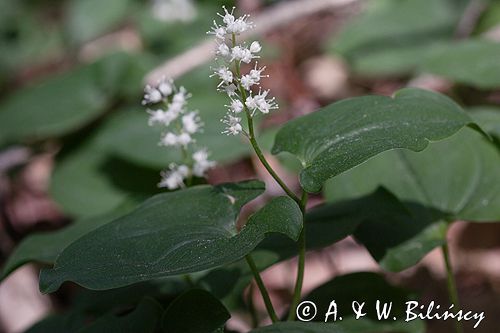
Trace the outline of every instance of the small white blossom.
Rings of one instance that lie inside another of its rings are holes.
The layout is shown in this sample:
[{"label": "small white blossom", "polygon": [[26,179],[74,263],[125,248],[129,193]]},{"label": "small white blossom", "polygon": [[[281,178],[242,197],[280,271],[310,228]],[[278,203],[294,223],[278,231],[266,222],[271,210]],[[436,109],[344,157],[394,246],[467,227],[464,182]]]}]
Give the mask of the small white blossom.
[{"label": "small white blossom", "polygon": [[187,93],[186,89],[185,88],[181,86],[178,92],[174,94],[172,101],[173,104],[180,104],[184,105],[186,103],[187,99],[191,97],[191,95]]},{"label": "small white blossom", "polygon": [[215,35],[216,38],[221,40],[225,40],[225,39],[227,32],[226,28],[223,26],[219,26],[215,20],[213,21],[214,25],[211,31],[208,32],[208,34],[212,34]]},{"label": "small white blossom", "polygon": [[232,111],[234,113],[240,113],[243,111],[244,107],[243,103],[240,100],[236,99],[234,100],[232,100],[231,104],[228,106],[231,112]]},{"label": "small white blossom", "polygon": [[244,130],[243,129],[240,123],[241,122],[241,118],[233,116],[229,114],[221,121],[226,125],[226,130],[222,132],[223,134],[232,135],[236,135],[242,132]]},{"label": "small white blossom", "polygon": [[150,116],[148,123],[149,126],[152,126],[156,124],[163,124],[167,126],[168,126],[173,119],[171,117],[172,114],[163,110],[159,109],[157,110],[147,110],[147,112]]},{"label": "small white blossom", "polygon": [[243,75],[240,80],[240,82],[244,89],[249,90],[250,90],[253,85],[257,84],[257,83],[252,76],[247,74],[248,75]]},{"label": "small white blossom", "polygon": [[249,49],[251,53],[259,53],[262,49],[262,48],[259,42],[257,41],[253,41],[255,42],[252,42],[250,47]]},{"label": "small white blossom", "polygon": [[221,82],[218,87],[219,87],[225,84],[231,84],[233,81],[233,74],[229,69],[228,67],[224,66],[222,66],[214,72],[214,74],[210,76],[212,76],[217,75],[221,80]]},{"label": "small white blossom", "polygon": [[172,80],[167,80],[166,78],[162,78],[159,82],[157,88],[163,96],[163,97],[167,97],[171,95],[172,94],[174,89]]},{"label": "small white blossom", "polygon": [[203,177],[207,170],[214,167],[216,163],[213,161],[208,160],[208,155],[209,155],[206,149],[202,149],[195,152],[192,156],[194,163],[193,170],[193,174],[198,177]]},{"label": "small white blossom", "polygon": [[257,110],[264,114],[268,114],[271,110],[279,108],[275,102],[275,98],[268,99],[267,96],[269,94],[269,90],[263,91],[265,92],[260,91],[258,95],[248,97],[245,103],[248,108],[252,111],[253,116]]},{"label": "small white blossom", "polygon": [[202,125],[201,121],[200,123],[200,118],[198,117],[197,112],[190,112],[182,117],[183,131],[187,132],[185,133],[193,134],[199,131],[199,130]]},{"label": "small white blossom", "polygon": [[178,136],[171,132],[167,132],[162,138],[160,142],[160,145],[169,146],[177,146],[178,144]]},{"label": "small white blossom", "polygon": [[177,136],[177,143],[180,145],[185,147],[190,144],[193,140],[189,133],[184,132]]},{"label": "small white blossom", "polygon": [[170,190],[174,190],[185,186],[184,180],[189,174],[189,169],[186,165],[182,165],[178,166],[174,164],[170,164],[169,169],[160,173],[162,178],[158,186],[163,188],[165,187]]},{"label": "small white blossom", "polygon": [[250,96],[246,98],[245,104],[249,109],[253,111],[254,110],[257,108],[257,104],[255,98],[251,96]]},{"label": "small white blossom", "polygon": [[144,90],[144,97],[142,103],[143,105],[150,104],[154,104],[159,102],[163,100],[163,97],[161,92],[156,88],[149,86],[151,85],[146,85],[145,89]]},{"label": "small white blossom", "polygon": [[244,47],[240,46],[236,46],[232,49],[231,54],[231,61],[238,61],[246,63],[250,63],[253,59],[258,57],[254,56],[250,51],[250,50]]},{"label": "small white blossom", "polygon": [[262,73],[266,68],[265,66],[259,69],[258,70],[258,65],[256,62],[254,69],[251,70],[249,74],[252,79],[257,83],[259,83],[262,77],[270,77],[267,75],[262,75]]},{"label": "small white blossom", "polygon": [[231,51],[229,47],[224,43],[220,43],[218,47],[216,53],[216,54],[221,56],[225,58],[227,58],[231,56]]}]

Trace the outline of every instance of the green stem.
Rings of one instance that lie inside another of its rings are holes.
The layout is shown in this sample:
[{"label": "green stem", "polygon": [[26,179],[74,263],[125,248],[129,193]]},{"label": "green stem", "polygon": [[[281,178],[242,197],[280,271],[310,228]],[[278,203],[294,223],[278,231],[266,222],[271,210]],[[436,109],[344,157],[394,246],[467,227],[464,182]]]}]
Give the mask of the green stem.
[{"label": "green stem", "polygon": [[258,269],[253,259],[250,255],[245,256],[245,257],[248,264],[252,271],[254,278],[259,289],[266,307],[266,309],[273,323],[280,321],[277,316],[273,306],[269,295],[267,290],[261,277]]},{"label": "green stem", "polygon": [[[247,94],[240,81],[238,84],[238,88],[241,100],[243,104],[248,124],[248,138],[257,156],[262,164],[268,172],[280,186],[288,196],[299,204],[304,219],[308,196],[305,190],[302,194],[302,198],[299,198],[284,182],[273,169],[266,159],[256,139],[252,115],[246,104]],[[289,319],[293,320],[295,317],[295,308],[300,300],[304,276],[305,266],[306,238],[305,240],[305,227],[304,225],[299,238],[299,252],[297,276],[292,304]],[[249,255],[245,257],[254,274],[258,286],[260,290],[270,316],[273,322],[279,321],[272,306],[269,296],[261,279],[258,271],[251,257]],[[241,78],[241,72],[240,63],[235,61],[235,73],[237,78]],[[232,33],[232,46],[236,47],[236,35]]]},{"label": "green stem", "polygon": [[[295,310],[300,301],[304,277],[305,267],[306,241],[305,229],[305,224],[304,225],[299,238],[299,251],[297,273],[296,281],[295,286],[294,293],[288,316],[288,320],[291,321],[295,320],[296,312]],[[303,221],[305,222],[305,214],[308,197],[308,193],[304,191],[301,198],[300,203],[300,208],[302,212],[303,216]]]},{"label": "green stem", "polygon": [[[450,258],[449,248],[446,242],[442,247],[442,251],[445,263],[447,275],[447,284],[450,302],[456,306],[454,307],[460,308],[460,304],[457,290],[456,281],[454,277],[453,270]],[[463,333],[463,327],[460,321],[455,321],[455,327],[456,333]]]},{"label": "green stem", "polygon": [[251,283],[249,289],[247,299],[247,304],[251,318],[251,322],[252,328],[254,328],[258,327],[259,320],[258,319],[257,312],[255,306],[253,297],[254,285],[255,284]]}]

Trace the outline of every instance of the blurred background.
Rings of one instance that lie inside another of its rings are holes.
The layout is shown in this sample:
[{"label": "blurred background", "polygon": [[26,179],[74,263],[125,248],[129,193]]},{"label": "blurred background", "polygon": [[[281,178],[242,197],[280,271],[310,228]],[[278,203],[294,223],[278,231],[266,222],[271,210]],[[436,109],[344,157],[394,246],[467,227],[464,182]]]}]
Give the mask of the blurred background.
[{"label": "blurred background", "polygon": [[[214,46],[206,34],[221,5],[237,6],[239,13],[250,13],[258,27],[251,39],[261,40],[264,49],[261,61],[270,76],[263,83],[279,101],[280,110],[259,122],[260,140],[269,151],[277,125],[340,99],[367,94],[390,95],[400,88],[411,86],[438,91],[450,96],[474,114],[498,140],[500,130],[500,1],[476,0],[226,0],[0,0],[0,268],[15,248],[26,237],[61,228],[73,222],[110,213],[127,202],[138,202],[158,192],[159,172],[178,157],[157,145],[160,132],[147,126],[147,115],[140,104],[144,83],[155,81],[163,75],[173,77],[193,94],[189,107],[198,110],[206,125],[199,140],[208,147],[219,166],[209,173],[208,182],[217,183],[259,177],[267,182],[267,196],[281,192],[257,161],[251,158],[247,144],[241,138],[221,136],[225,96],[214,93],[217,81],[209,78]],[[496,224],[469,224],[459,221],[450,232],[451,250],[464,307],[486,311],[490,316],[500,318],[500,226]],[[51,313],[64,311],[70,303],[72,292],[66,289],[49,296],[38,293],[38,263],[21,266],[1,282],[0,289],[0,332],[22,332]],[[308,254],[305,292],[336,275],[361,270],[379,271],[378,266],[365,249],[349,238],[321,251]],[[424,299],[446,300],[445,274],[440,251],[433,251],[418,265],[399,274],[387,274],[394,283],[420,291]],[[293,285],[292,273],[295,263],[291,260],[266,271],[264,276],[278,305],[285,306],[288,296],[283,293]],[[297,167],[293,161],[269,156],[272,162],[287,181],[299,188],[293,172]],[[489,321],[475,332],[499,333],[499,321]],[[441,322],[430,322],[429,332],[441,333],[451,331]],[[38,262],[52,262],[43,258],[46,243],[40,243]],[[234,318],[230,324],[237,329],[245,326]],[[317,195],[310,204],[319,204],[323,199]]]}]

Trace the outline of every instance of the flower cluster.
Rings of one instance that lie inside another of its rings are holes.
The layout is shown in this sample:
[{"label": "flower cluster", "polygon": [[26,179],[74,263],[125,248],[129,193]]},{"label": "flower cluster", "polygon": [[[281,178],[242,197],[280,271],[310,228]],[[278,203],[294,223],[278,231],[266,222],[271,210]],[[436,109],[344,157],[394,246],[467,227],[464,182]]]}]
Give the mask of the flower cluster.
[{"label": "flower cluster", "polygon": [[221,121],[227,126],[223,134],[232,135],[237,135],[245,132],[241,123],[242,119],[240,115],[244,111],[248,117],[252,117],[258,112],[266,114],[272,110],[278,108],[274,98],[268,98],[269,90],[264,91],[260,88],[256,92],[254,87],[259,86],[262,78],[268,76],[263,74],[265,67],[259,67],[257,61],[253,68],[247,74],[241,75],[241,63],[250,64],[254,59],[258,59],[262,48],[258,41],[252,42],[249,46],[242,44],[238,45],[235,38],[240,34],[253,28],[254,24],[248,21],[249,16],[245,15],[238,18],[234,17],[234,7],[230,13],[224,6],[224,14],[218,14],[224,23],[220,24],[215,21],[211,31],[207,33],[216,36],[217,43],[216,54],[216,60],[221,63],[214,71],[213,75],[220,79],[218,89],[228,95],[231,102],[226,106],[228,110],[226,115]]},{"label": "flower cluster", "polygon": [[148,125],[153,126],[158,125],[163,126],[166,130],[162,135],[159,145],[170,147],[176,147],[182,150],[185,159],[184,164],[178,165],[174,163],[170,164],[168,169],[161,173],[162,178],[158,186],[167,188],[171,190],[185,186],[185,180],[190,179],[194,176],[199,177],[205,176],[206,171],[214,166],[215,162],[208,160],[209,154],[205,148],[198,149],[194,149],[195,142],[194,135],[201,132],[203,128],[203,124],[197,112],[187,110],[187,101],[191,96],[184,87],[177,88],[172,80],[162,79],[154,86],[147,85],[144,90],[143,105],[156,106],[160,105],[163,106],[153,109],[146,109],[149,116]]}]

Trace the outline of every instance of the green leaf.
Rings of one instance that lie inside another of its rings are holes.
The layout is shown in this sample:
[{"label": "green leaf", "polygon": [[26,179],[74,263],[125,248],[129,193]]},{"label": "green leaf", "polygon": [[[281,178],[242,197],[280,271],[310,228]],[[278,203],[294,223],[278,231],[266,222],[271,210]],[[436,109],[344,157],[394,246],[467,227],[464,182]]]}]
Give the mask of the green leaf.
[{"label": "green leaf", "polygon": [[23,239],[20,244],[16,247],[8,259],[4,266],[0,277],[0,281],[4,279],[17,268],[26,263],[35,262],[49,264],[54,264],[56,258],[63,250],[67,246],[85,234],[93,230],[127,212],[133,207],[131,202],[110,213],[99,216],[79,219],[69,226],[57,231],[49,232],[44,232],[32,234]]},{"label": "green leaf", "polygon": [[488,106],[483,106],[481,107],[475,107],[470,109],[472,118],[489,134],[494,137],[498,140],[500,140],[500,108],[496,107]]},{"label": "green leaf", "polygon": [[[408,215],[409,213],[399,200],[386,190],[380,189],[362,198],[316,206],[306,213],[306,242],[308,251],[317,250],[333,244],[354,233],[357,227],[364,221],[376,221],[380,218],[386,218],[392,214]],[[198,279],[197,283],[210,291],[217,297],[222,300],[228,309],[234,309],[241,305],[240,298],[243,291],[254,277],[244,260],[236,263],[215,269]],[[261,271],[279,262],[286,260],[295,256],[297,252],[296,242],[277,234],[268,236],[252,253],[252,257]]]},{"label": "green leaf", "polygon": [[66,21],[67,31],[70,37],[74,42],[79,44],[90,40],[96,38],[114,28],[124,19],[131,9],[129,0],[109,0],[105,1],[97,0],[70,0],[66,12]]},{"label": "green leaf", "polygon": [[268,233],[282,233],[294,239],[298,238],[302,225],[302,220],[300,210],[294,201],[285,197],[276,198],[251,217],[245,227],[237,234],[235,223],[240,207],[263,192],[262,182],[251,181],[237,184],[228,184],[216,186],[198,186],[175,192],[160,194],[148,200],[133,212],[86,235],[72,244],[59,256],[53,269],[42,271],[40,282],[42,292],[53,292],[65,281],[73,281],[87,288],[100,290],[114,288],[156,278],[201,271],[237,261],[253,250]]},{"label": "green leaf", "polygon": [[158,192],[156,185],[159,180],[159,171],[141,167],[112,155],[94,143],[94,138],[90,137],[87,142],[66,154],[62,154],[57,162],[51,178],[50,191],[51,195],[66,213],[74,216],[85,217],[103,214],[115,208],[130,196],[147,197]]},{"label": "green leaf", "polygon": [[[462,220],[484,222],[500,220],[500,175],[497,170],[500,163],[500,154],[493,144],[468,128],[442,142],[432,144],[426,151],[418,153],[401,150],[386,152],[326,183],[324,193],[327,201],[345,200],[365,195],[380,186],[384,186],[402,200],[412,216],[396,216],[363,224],[356,230],[355,235],[365,245],[385,269],[399,271],[412,265],[436,246],[444,244],[447,225],[437,210],[446,214],[445,220]],[[382,233],[386,237],[376,237]]]},{"label": "green leaf", "polygon": [[17,91],[6,99],[0,106],[0,141],[11,141],[25,139],[41,139],[66,134],[81,127],[97,117],[106,108],[110,101],[108,96],[96,82],[96,65],[90,65],[54,77],[43,82]]},{"label": "green leaf", "polygon": [[[399,206],[390,211],[383,212],[374,218],[365,220],[358,227],[354,233],[355,238],[367,248],[370,253],[383,269],[396,272],[401,271],[414,265],[420,261],[424,256],[435,248],[446,244],[446,236],[448,225],[444,219],[444,214],[416,204],[412,205],[408,203],[406,205],[397,201]],[[386,237],[380,237],[380,235],[386,235]],[[406,212],[401,211],[406,208]],[[398,213],[397,209],[402,210]]]},{"label": "green leaf", "polygon": [[369,96],[349,99],[335,103],[311,114],[293,120],[284,125],[278,133],[272,152],[276,154],[285,151],[296,155],[305,167],[300,176],[301,185],[307,192],[318,192],[325,181],[342,173],[362,163],[381,152],[397,148],[404,148],[416,151],[423,151],[431,141],[437,141],[452,135],[464,126],[473,124],[469,116],[449,98],[433,92],[409,88],[398,91],[394,98],[379,96]]},{"label": "green leaf", "polygon": [[452,39],[454,31],[462,14],[465,2],[452,0],[379,0],[367,3],[360,15],[355,17],[347,23],[338,36],[332,39],[331,48],[334,53],[340,53],[348,62],[353,71],[365,75],[390,75],[410,73],[415,70],[429,52]]},{"label": "green leaf", "polygon": [[500,66],[498,66],[498,60],[500,57],[500,44],[496,42],[485,40],[472,40],[463,41],[451,44],[447,47],[435,52],[426,59],[421,69],[423,71],[442,76],[457,82],[472,85],[480,88],[489,89],[500,87]]},{"label": "green leaf", "polygon": [[154,300],[146,297],[133,311],[123,316],[116,316],[109,314],[98,319],[93,323],[78,331],[78,333],[107,333],[112,332],[135,333],[152,333],[156,332],[159,326],[163,308]]},{"label": "green leaf", "polygon": [[162,327],[164,332],[169,333],[192,333],[205,332],[210,333],[222,327],[231,316],[222,303],[206,290],[194,289],[186,292],[173,301],[167,309],[162,318]]}]

